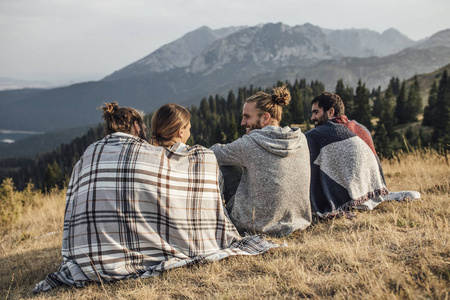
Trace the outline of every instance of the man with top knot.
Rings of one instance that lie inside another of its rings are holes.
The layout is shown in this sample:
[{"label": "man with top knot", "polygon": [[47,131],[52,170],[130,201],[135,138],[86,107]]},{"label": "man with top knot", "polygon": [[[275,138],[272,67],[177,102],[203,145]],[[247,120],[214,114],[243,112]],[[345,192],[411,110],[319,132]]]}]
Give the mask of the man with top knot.
[{"label": "man with top knot", "polygon": [[299,128],[286,126],[282,128],[280,124],[282,113],[282,106],[287,105],[291,99],[289,91],[285,86],[274,89],[273,95],[262,92],[257,93],[247,99],[243,107],[243,115],[241,125],[245,127],[247,131],[243,137],[229,144],[216,144],[211,147],[215,154],[224,176],[225,186],[224,195],[227,211],[233,223],[241,233],[263,233],[275,236],[285,236],[296,230],[301,230],[309,226],[311,222],[311,212],[309,195],[310,173],[309,153],[306,138]]}]

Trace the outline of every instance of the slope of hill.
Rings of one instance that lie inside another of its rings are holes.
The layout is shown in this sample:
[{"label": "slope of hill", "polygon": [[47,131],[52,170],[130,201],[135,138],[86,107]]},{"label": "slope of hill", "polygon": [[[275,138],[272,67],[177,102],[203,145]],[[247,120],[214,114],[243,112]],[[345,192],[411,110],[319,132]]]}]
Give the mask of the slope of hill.
[{"label": "slope of hill", "polygon": [[424,41],[421,42],[415,46],[415,48],[419,48],[421,49],[433,47],[440,46],[450,47],[450,29],[448,29],[440,31]]},{"label": "slope of hill", "polygon": [[1,107],[3,112],[9,104],[10,105],[15,105],[17,101],[18,102],[22,100],[27,98],[32,97],[46,90],[42,89],[36,89],[28,88],[26,89],[22,89],[10,90],[0,91],[0,109]]},{"label": "slope of hill", "polygon": [[[162,274],[145,279],[134,279],[108,284],[92,284],[80,289],[63,287],[38,295],[38,299],[162,299],[171,298],[194,299],[242,299],[296,299],[300,298],[331,299],[447,299],[449,295],[449,279],[450,209],[448,204],[450,193],[450,169],[444,157],[432,151],[402,155],[391,161],[382,161],[388,187],[393,190],[419,190],[422,196],[422,201],[396,203],[385,202],[370,212],[355,211],[357,217],[353,219],[340,218],[326,221],[316,220],[305,230],[274,241],[287,246],[272,250],[261,256],[235,257],[207,264],[170,270]],[[16,223],[1,228],[0,242],[2,249],[0,256],[0,290],[5,299],[30,298],[30,290],[48,274],[55,271],[62,260],[61,251],[62,229],[64,210],[64,192],[58,191],[44,195],[30,191],[26,195],[22,193],[11,194],[17,199],[25,199],[26,205]]]},{"label": "slope of hill", "polygon": [[[433,83],[435,80],[438,84],[440,77],[441,77],[444,70],[447,70],[448,73],[450,73],[450,64],[447,65],[432,72],[423,74],[418,74],[417,77],[419,84],[421,88],[421,97],[423,101],[423,106],[429,105],[428,104],[428,99],[430,90]],[[409,89],[410,85],[414,83],[414,78],[409,78],[406,82],[406,88]]]}]

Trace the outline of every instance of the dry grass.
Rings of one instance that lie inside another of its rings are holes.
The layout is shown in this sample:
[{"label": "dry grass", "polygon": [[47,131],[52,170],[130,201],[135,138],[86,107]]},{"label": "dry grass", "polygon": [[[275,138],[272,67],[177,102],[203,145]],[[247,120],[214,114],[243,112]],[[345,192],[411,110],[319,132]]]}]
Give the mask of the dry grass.
[{"label": "dry grass", "polygon": [[64,287],[35,296],[30,295],[30,289],[48,273],[56,271],[61,259],[60,251],[64,198],[61,192],[42,197],[43,207],[36,210],[25,212],[19,221],[11,227],[2,229],[0,263],[0,291],[3,299],[15,299],[32,297],[38,299],[62,298],[73,299],[182,299],[215,298],[226,299],[293,298],[382,299],[420,299],[424,298],[449,299],[450,255],[449,205],[450,185],[450,169],[446,159],[431,151],[399,155],[397,159],[382,162],[389,188],[393,191],[404,190],[419,190],[422,194],[422,201],[406,203],[383,203],[372,212],[356,212],[358,218],[351,220],[343,218],[326,221],[319,221],[306,230],[276,241],[281,243],[287,241],[288,247],[274,249],[263,255],[254,257],[234,257],[198,267],[175,269],[153,278],[141,280],[130,280],[108,285],[92,285],[80,290]]}]

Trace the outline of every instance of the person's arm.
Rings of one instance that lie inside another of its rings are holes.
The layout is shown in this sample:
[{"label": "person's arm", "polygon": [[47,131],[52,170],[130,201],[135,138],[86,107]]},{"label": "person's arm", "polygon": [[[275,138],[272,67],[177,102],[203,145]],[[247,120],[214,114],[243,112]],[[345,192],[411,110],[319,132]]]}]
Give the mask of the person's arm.
[{"label": "person's arm", "polygon": [[217,159],[219,165],[236,165],[245,166],[245,157],[244,159],[245,151],[244,153],[245,146],[245,142],[243,138],[239,138],[239,139],[231,143],[227,144],[215,144],[209,148],[214,152]]}]

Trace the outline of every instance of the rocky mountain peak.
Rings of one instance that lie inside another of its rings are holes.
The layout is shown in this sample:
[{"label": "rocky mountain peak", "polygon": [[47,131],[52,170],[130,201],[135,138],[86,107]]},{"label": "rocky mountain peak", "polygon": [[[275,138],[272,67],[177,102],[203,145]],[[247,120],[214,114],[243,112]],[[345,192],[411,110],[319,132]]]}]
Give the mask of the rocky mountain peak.
[{"label": "rocky mountain peak", "polygon": [[327,31],[327,42],[344,56],[355,57],[384,56],[396,53],[407,47],[413,46],[414,42],[394,29],[388,29],[380,35],[378,32],[366,29],[349,29],[345,30],[331,30]]},{"label": "rocky mountain peak", "polygon": [[244,29],[215,42],[192,61],[188,71],[195,73],[204,73],[207,75],[217,70],[234,68],[242,70],[242,74],[261,72],[267,71],[276,67],[281,67],[289,65],[294,65],[305,66],[323,59],[328,59],[336,57],[340,54],[330,48],[325,42],[325,35],[320,28],[309,24],[301,25],[293,27],[280,23],[269,23],[262,26],[252,27]]},{"label": "rocky mountain peak", "polygon": [[206,26],[203,26],[186,34],[180,38],[170,43],[165,45],[143,58],[121,69],[106,77],[104,80],[113,80],[133,76],[156,72],[162,72],[171,70],[177,68],[187,67],[191,62],[193,58],[200,54],[201,52],[215,41],[244,28],[245,27],[231,27],[214,30]]}]

